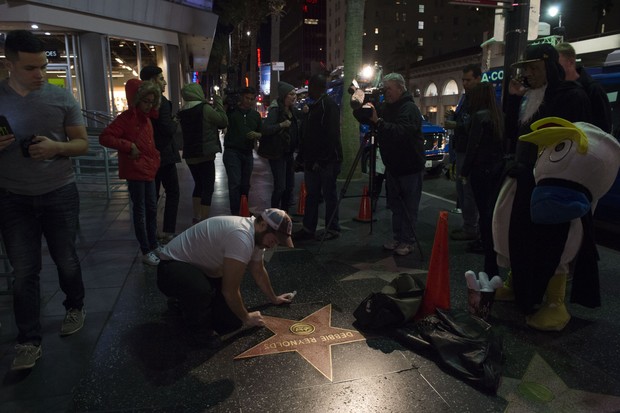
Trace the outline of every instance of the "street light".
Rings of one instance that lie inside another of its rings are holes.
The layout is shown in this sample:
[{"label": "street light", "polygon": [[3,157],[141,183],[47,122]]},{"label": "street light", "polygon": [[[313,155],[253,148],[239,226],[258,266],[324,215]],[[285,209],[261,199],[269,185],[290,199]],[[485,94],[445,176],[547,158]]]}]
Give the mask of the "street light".
[{"label": "street light", "polygon": [[551,17],[555,17],[557,14],[558,18],[558,27],[562,27],[562,17],[560,8],[557,6],[551,6],[548,10],[548,15]]}]

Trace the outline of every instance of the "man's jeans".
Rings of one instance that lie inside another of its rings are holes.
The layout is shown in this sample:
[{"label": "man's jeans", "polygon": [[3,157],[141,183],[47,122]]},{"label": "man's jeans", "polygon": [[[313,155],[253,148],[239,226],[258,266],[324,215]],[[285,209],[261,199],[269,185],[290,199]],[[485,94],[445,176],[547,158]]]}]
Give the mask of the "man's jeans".
[{"label": "man's jeans", "polygon": [[461,179],[459,179],[463,166],[466,154],[458,152],[456,159],[456,167],[457,179],[456,183],[457,195],[460,201],[459,205],[462,211],[463,225],[462,230],[469,234],[479,234],[479,229],[478,224],[479,216],[470,180],[463,184]]},{"label": "man's jeans", "polygon": [[157,198],[159,198],[159,194],[160,184],[164,188],[166,197],[165,201],[163,223],[163,232],[168,233],[176,233],[176,224],[180,197],[180,193],[176,163],[169,164],[160,166],[156,176],[155,182]]},{"label": "man's jeans", "polygon": [[304,179],[307,191],[307,195],[303,220],[303,227],[307,232],[315,233],[318,221],[319,203],[322,194],[325,201],[325,225],[327,226],[333,214],[333,219],[328,229],[333,231],[340,232],[337,189],[336,181],[341,169],[341,162],[331,162],[320,166],[316,163],[314,168],[305,168],[304,173]]},{"label": "man's jeans", "polygon": [[273,160],[269,160],[270,165],[273,177],[273,184],[274,186],[271,199],[271,208],[278,208],[288,212],[292,193],[294,189],[295,181],[294,162],[293,153],[289,154],[285,154],[281,159]]},{"label": "man's jeans", "polygon": [[223,162],[227,173],[229,197],[230,209],[232,215],[239,215],[241,195],[248,195],[250,188],[250,182],[253,166],[253,155],[251,151],[247,153],[226,147],[223,154]]},{"label": "man's jeans", "polygon": [[15,279],[13,286],[14,308],[19,343],[41,343],[39,274],[42,266],[42,235],[45,237],[50,255],[57,267],[60,287],[66,297],[63,304],[66,309],[83,309],[84,289],[80,264],[76,251],[75,242],[79,216],[79,196],[76,184],[72,183],[51,192],[36,196],[17,195],[0,189],[0,228]]},{"label": "man's jeans", "polygon": [[408,244],[412,244],[416,241],[415,228],[417,221],[419,206],[421,197],[424,171],[408,175],[400,176],[393,176],[387,168],[386,173],[387,179],[386,183],[387,191],[388,203],[392,212],[392,227],[394,240]]},{"label": "man's jeans", "polygon": [[132,203],[133,221],[135,235],[140,245],[142,254],[146,254],[158,247],[157,234],[157,205],[154,181],[139,181],[127,180],[128,188]]}]

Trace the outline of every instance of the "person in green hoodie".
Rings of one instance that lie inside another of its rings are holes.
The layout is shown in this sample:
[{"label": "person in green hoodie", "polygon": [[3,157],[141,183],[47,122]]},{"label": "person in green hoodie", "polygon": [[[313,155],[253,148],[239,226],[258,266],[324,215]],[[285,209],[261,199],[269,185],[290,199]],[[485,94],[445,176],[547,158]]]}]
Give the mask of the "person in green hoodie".
[{"label": "person in green hoodie", "polygon": [[222,97],[217,95],[213,96],[213,106],[207,103],[204,92],[200,84],[191,82],[183,87],[181,93],[186,103],[178,113],[183,137],[183,157],[187,163],[195,183],[192,195],[193,207],[193,224],[210,217],[209,215],[215,180],[215,166],[214,162],[216,154],[222,150],[219,135],[219,130],[228,127],[228,119],[224,110]]}]

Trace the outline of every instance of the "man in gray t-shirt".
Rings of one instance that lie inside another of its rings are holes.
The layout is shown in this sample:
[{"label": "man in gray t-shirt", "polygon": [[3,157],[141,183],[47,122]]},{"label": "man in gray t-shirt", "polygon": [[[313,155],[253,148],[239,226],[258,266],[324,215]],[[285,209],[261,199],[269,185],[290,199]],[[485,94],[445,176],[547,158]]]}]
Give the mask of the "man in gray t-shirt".
[{"label": "man in gray t-shirt", "polygon": [[12,365],[12,370],[31,369],[41,355],[40,295],[39,276],[41,268],[41,236],[45,236],[50,254],[57,267],[60,286],[66,297],[63,303],[67,312],[60,330],[61,337],[72,334],[82,328],[85,314],[83,309],[84,289],[81,270],[75,247],[79,210],[79,197],[70,157],[84,154],[88,148],[87,134],[79,106],[69,91],[49,84],[45,80],[47,61],[44,44],[29,31],[19,30],[7,33],[5,44],[6,63],[11,76],[0,83],[0,115],[5,117],[8,125],[0,125],[0,230],[15,277],[13,287],[15,320],[18,330],[17,352]]}]

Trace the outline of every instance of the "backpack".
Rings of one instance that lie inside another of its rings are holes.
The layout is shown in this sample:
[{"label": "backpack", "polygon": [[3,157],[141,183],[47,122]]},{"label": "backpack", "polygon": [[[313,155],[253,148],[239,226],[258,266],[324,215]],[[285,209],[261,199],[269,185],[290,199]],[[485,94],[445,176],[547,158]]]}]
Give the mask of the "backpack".
[{"label": "backpack", "polygon": [[362,329],[375,329],[400,326],[411,320],[417,312],[422,301],[425,287],[425,281],[420,275],[414,274],[401,273],[378,293],[372,293],[363,300],[358,306],[353,314],[356,319],[356,324]]}]

